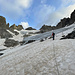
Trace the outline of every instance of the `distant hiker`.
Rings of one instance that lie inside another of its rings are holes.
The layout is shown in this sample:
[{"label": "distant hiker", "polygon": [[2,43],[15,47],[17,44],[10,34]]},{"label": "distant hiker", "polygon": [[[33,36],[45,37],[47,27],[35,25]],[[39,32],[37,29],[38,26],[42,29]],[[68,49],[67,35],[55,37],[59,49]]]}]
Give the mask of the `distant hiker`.
[{"label": "distant hiker", "polygon": [[55,33],[53,31],[52,35],[53,41],[55,38]]}]

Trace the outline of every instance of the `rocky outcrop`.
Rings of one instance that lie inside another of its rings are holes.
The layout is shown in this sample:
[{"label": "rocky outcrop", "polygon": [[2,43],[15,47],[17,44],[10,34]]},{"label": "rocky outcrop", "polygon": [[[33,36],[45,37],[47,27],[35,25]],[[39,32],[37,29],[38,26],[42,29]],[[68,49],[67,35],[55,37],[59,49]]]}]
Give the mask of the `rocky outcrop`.
[{"label": "rocky outcrop", "polygon": [[14,29],[21,30],[23,29],[23,26],[22,25],[18,25],[18,26],[14,24],[11,26],[10,25],[10,30],[12,30],[13,32]]},{"label": "rocky outcrop", "polygon": [[0,37],[3,38],[8,38],[13,36],[8,32],[5,30],[9,28],[8,24],[6,24],[6,19],[2,16],[0,16]]},{"label": "rocky outcrop", "polygon": [[14,31],[14,29],[18,30],[22,30],[23,29],[22,25],[15,26],[17,25],[13,24],[14,25],[10,26],[9,30],[14,33],[16,34],[14,35],[16,35],[20,34],[16,31]]},{"label": "rocky outcrop", "polygon": [[62,39],[61,37],[61,41],[63,39],[75,39],[75,30],[73,31],[66,36],[65,35]]},{"label": "rocky outcrop", "polygon": [[2,29],[6,28],[6,21],[5,17],[1,16],[0,17],[0,28],[4,28]]},{"label": "rocky outcrop", "polygon": [[9,29],[9,23],[6,24],[6,29]]},{"label": "rocky outcrop", "polygon": [[61,21],[56,25],[56,29],[64,27],[67,25],[67,26],[70,25],[70,18],[63,18],[65,19],[61,19]]},{"label": "rocky outcrop", "polygon": [[14,35],[18,35],[19,33],[15,31],[14,30],[14,29],[21,30],[23,29],[22,25],[18,25],[17,27],[14,23],[13,25],[9,27],[9,23],[6,24],[6,20],[5,17],[1,16],[0,17],[0,37],[3,38],[8,38],[13,37],[7,30],[7,29],[14,33],[16,34]]},{"label": "rocky outcrop", "polygon": [[23,26],[22,25],[18,25],[17,28],[17,30],[22,30],[23,28]]},{"label": "rocky outcrop", "polygon": [[31,28],[33,27],[29,27],[24,30],[37,30],[33,28]]},{"label": "rocky outcrop", "polygon": [[12,39],[6,39],[5,44],[4,46],[9,47],[13,47],[18,45],[19,43],[19,42]]},{"label": "rocky outcrop", "polygon": [[55,28],[55,26],[53,26],[43,25],[40,29],[40,31],[41,33],[46,32],[52,30],[56,29]]},{"label": "rocky outcrop", "polygon": [[61,19],[61,21],[56,25],[56,29],[64,27],[67,25],[68,26],[74,23],[75,21],[75,9],[71,14],[70,18],[65,18]]}]

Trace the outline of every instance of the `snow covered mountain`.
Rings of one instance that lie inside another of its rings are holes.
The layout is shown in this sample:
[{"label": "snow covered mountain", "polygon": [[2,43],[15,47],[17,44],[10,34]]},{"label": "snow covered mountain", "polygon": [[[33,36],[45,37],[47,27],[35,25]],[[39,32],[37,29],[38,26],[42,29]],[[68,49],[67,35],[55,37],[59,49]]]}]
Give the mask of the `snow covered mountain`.
[{"label": "snow covered mountain", "polygon": [[[60,40],[60,39],[62,36],[62,34],[66,35],[71,32],[72,32],[75,26],[75,24],[72,24],[71,26],[56,30],[53,31],[56,33],[55,40],[53,41],[52,39],[48,39],[42,42],[40,42],[40,39],[43,38],[48,37],[50,36],[52,31],[51,32],[47,32],[39,35],[33,36],[28,37],[28,39],[26,38],[23,39],[26,40],[31,40],[35,39],[36,41],[32,43],[20,46],[21,45],[15,46],[17,47],[6,49],[8,50],[0,51],[0,53],[5,53],[1,56],[0,57],[0,75],[75,75],[75,58],[74,60],[75,56],[75,39],[70,39]],[[36,39],[39,39],[37,40]]]},{"label": "snow covered mountain", "polygon": [[[7,42],[6,45],[10,45],[11,46],[8,46],[12,48],[13,44],[15,47],[16,45],[15,46],[16,41],[19,42],[23,41],[24,37],[32,36],[36,35],[41,31],[37,30],[24,30],[24,29],[19,31],[15,29],[14,30],[15,33],[14,33],[11,31],[7,29],[6,30],[7,32],[13,36],[13,37],[8,38],[9,40],[10,38],[10,42],[8,39],[7,41],[7,38],[0,38],[0,51],[7,49],[8,48],[4,46],[5,44],[5,42]],[[17,35],[14,34],[17,33]],[[13,43],[13,41],[14,41],[14,42]]]}]

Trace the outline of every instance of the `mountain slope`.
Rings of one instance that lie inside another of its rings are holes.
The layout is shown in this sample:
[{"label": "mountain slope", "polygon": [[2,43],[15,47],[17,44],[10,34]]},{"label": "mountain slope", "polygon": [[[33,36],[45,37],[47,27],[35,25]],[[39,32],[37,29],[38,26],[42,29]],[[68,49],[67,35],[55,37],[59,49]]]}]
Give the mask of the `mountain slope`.
[{"label": "mountain slope", "polygon": [[[53,41],[52,39],[48,39],[42,42],[39,41],[39,40],[35,42],[25,45],[16,47],[12,49],[9,49],[5,51],[3,51],[4,55],[0,57],[0,75],[75,75],[75,58],[74,60],[75,56],[75,39],[59,40],[61,38],[62,34],[63,33],[61,32],[55,35],[57,36],[54,38],[57,38]],[[70,30],[68,27],[68,30],[63,31],[64,34],[66,35],[71,32],[72,32],[73,28],[73,26]]]},{"label": "mountain slope", "polygon": [[54,33],[57,34],[61,32],[65,31],[72,28],[73,29],[75,25],[75,24],[72,24],[72,25],[58,29],[47,32],[43,33],[33,36],[28,37],[23,39],[23,40],[27,42],[27,41],[32,40],[40,40],[44,38],[49,37],[52,35],[52,32],[56,32]]}]

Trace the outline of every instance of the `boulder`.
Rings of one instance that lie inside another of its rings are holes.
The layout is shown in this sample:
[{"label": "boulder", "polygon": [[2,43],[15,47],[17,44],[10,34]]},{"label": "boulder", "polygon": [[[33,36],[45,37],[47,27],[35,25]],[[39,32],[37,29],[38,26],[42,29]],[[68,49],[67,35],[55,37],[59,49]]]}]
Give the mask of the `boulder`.
[{"label": "boulder", "polygon": [[18,28],[17,27],[14,23],[11,27],[10,25],[10,30],[13,31],[13,30]]},{"label": "boulder", "polygon": [[53,30],[55,29],[55,26],[53,26],[43,25],[40,29],[40,31],[41,33]]},{"label": "boulder", "polygon": [[7,29],[0,29],[0,37],[3,38],[8,38],[13,37],[10,33],[5,30]]},{"label": "boulder", "polygon": [[10,33],[5,30],[8,29],[9,29],[9,24],[6,24],[6,20],[5,17],[1,16],[0,17],[0,37],[2,38],[6,38],[13,37]]},{"label": "boulder", "polygon": [[61,19],[61,21],[56,25],[56,29],[64,27],[67,25],[68,27],[70,24],[70,20],[72,19],[68,18],[65,18]]},{"label": "boulder", "polygon": [[22,25],[15,26],[17,25],[13,24],[12,27],[11,25],[9,30],[13,32],[15,28],[17,30],[22,30],[23,29]]},{"label": "boulder", "polygon": [[9,47],[13,47],[18,45],[19,43],[19,42],[12,39],[6,39],[5,44],[4,46]]}]

